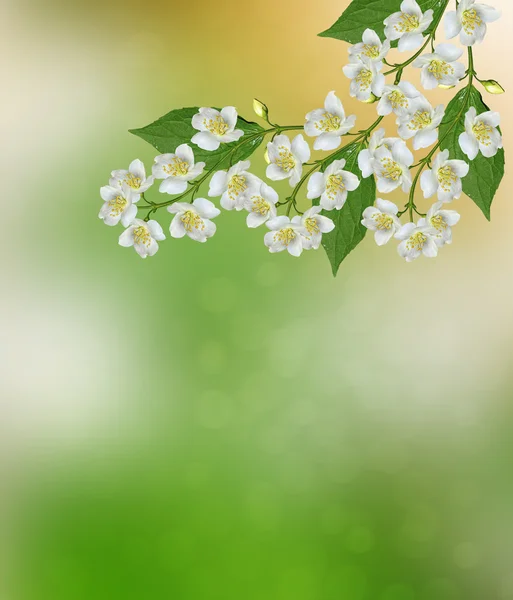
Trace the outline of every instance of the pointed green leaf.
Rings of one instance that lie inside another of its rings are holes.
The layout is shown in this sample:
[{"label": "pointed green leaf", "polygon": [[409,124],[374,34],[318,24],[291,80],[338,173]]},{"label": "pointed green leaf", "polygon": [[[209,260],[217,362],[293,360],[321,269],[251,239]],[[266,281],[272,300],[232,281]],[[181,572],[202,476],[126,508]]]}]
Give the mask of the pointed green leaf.
[{"label": "pointed green leaf", "polygon": [[[245,135],[239,141],[221,145],[219,149],[211,152],[203,150],[191,143],[192,137],[198,132],[192,126],[192,117],[199,112],[199,108],[190,107],[173,110],[153,123],[143,128],[130,130],[130,132],[148,142],[161,153],[174,153],[177,147],[182,144],[187,143],[193,148],[196,162],[205,162],[208,168],[216,166],[220,168],[226,167],[250,156],[263,140],[263,128],[256,123],[247,121],[239,116],[236,128],[243,130]],[[238,148],[233,151],[234,145]]]},{"label": "pointed green leaf", "polygon": [[357,189],[349,193],[346,203],[341,210],[321,211],[324,215],[332,219],[335,224],[335,229],[331,232],[323,235],[322,243],[332,267],[333,275],[336,276],[341,263],[346,257],[365,237],[367,230],[361,223],[362,214],[367,207],[373,205],[376,197],[376,187],[374,177],[363,179],[358,164],[358,154],[363,148],[362,144],[355,143],[349,145],[335,157],[339,159],[343,158],[347,161],[344,169],[353,173],[359,177],[361,183]]},{"label": "pointed green leaf", "polygon": [[470,107],[475,107],[478,114],[488,111],[488,107],[483,101],[481,93],[473,86],[462,89],[447,106],[443,122],[440,126],[441,149],[449,151],[450,158],[463,160],[471,166],[468,175],[462,179],[464,193],[472,199],[481,210],[489,221],[492,201],[504,175],[504,169],[505,159],[504,150],[500,149],[494,157],[486,158],[481,153],[471,162],[459,146],[459,135],[465,131],[465,115]]},{"label": "pointed green leaf", "polygon": [[[382,40],[384,39],[384,20],[392,14],[400,10],[401,0],[353,0],[338,20],[327,30],[319,34],[322,37],[328,37],[348,42],[354,44],[361,42],[363,33],[368,28],[375,30]],[[433,22],[423,35],[430,35],[434,24],[438,22],[447,4],[446,0],[417,0],[423,12],[429,9],[434,11]],[[393,45],[397,45],[396,41]]]}]

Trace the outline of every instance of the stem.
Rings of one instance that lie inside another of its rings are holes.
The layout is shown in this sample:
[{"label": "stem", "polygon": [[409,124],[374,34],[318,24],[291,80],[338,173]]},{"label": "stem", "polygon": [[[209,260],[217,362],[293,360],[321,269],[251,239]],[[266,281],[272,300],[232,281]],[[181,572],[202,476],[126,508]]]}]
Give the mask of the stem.
[{"label": "stem", "polygon": [[140,209],[151,209],[147,216],[161,208],[164,208],[184,199],[192,193],[192,202],[200,187],[205,180],[227,159],[233,157],[234,153],[246,144],[260,137],[264,137],[270,133],[280,134],[285,131],[302,130],[304,126],[280,126],[276,125],[271,128],[251,135],[247,137],[233,147],[228,154],[224,156],[218,161],[203,175],[198,179],[190,184],[189,188],[183,193],[177,197],[161,203],[155,203],[147,199],[142,194],[142,198],[151,206],[141,206]]},{"label": "stem", "polygon": [[[449,3],[449,0],[445,0],[444,6],[436,20],[433,24],[433,29],[432,33],[428,36],[425,42],[419,50],[411,57],[404,62],[400,64],[396,65],[391,69],[383,74],[386,76],[393,73],[398,71],[402,73],[403,70],[417,58],[419,57],[428,45],[430,43],[435,39],[437,29],[441,21],[447,7]],[[396,80],[396,85],[398,82]]]},{"label": "stem", "polygon": [[473,80],[475,76],[473,53],[472,47],[468,47],[468,68],[469,80],[466,89],[467,90],[464,102],[455,118],[448,128],[444,135],[438,141],[426,157],[421,160],[417,165],[419,168],[413,180],[409,195],[409,199],[404,211],[398,214],[403,214],[409,210],[410,221],[413,221],[413,211],[421,215],[417,210],[414,200],[415,190],[419,179],[423,170],[431,161],[435,153],[441,146],[443,142],[459,121],[465,111],[468,107],[468,102],[472,88]]}]

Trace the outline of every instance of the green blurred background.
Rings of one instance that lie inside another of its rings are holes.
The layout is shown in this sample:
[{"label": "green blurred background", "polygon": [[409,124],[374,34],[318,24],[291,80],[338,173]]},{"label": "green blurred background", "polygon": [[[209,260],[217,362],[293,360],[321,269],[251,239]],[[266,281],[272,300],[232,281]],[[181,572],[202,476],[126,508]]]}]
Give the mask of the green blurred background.
[{"label": "green blurred background", "polygon": [[[233,105],[252,120],[251,98],[264,99],[278,123],[297,123],[334,88],[363,127],[374,119],[374,108],[351,101],[341,68],[347,59],[347,45],[315,36],[335,21],[349,2],[291,0],[162,2],[2,0],[1,37],[4,231],[2,317],[0,456],[0,600],[477,600],[513,600],[513,374],[512,370],[513,298],[511,177],[506,177],[493,206],[491,224],[466,197],[453,205],[463,215],[452,244],[435,260],[404,264],[393,245],[378,249],[370,236],[344,263],[334,280],[322,249],[296,259],[266,252],[262,230],[247,231],[242,214],[225,213],[217,220],[218,234],[205,245],[167,239],[156,256],[145,261],[116,243],[121,229],[105,227],[98,218],[99,190],[112,171],[139,157],[150,167],[155,151],[126,130],[145,125],[175,107]],[[513,8],[509,0],[492,0],[505,13],[476,52],[478,72],[513,90],[511,65]],[[512,140],[511,96],[486,97],[502,114],[507,154]],[[437,92],[430,98],[446,103],[452,92]],[[264,161],[258,156],[255,171],[263,174]],[[166,231],[170,215],[158,216]]]}]

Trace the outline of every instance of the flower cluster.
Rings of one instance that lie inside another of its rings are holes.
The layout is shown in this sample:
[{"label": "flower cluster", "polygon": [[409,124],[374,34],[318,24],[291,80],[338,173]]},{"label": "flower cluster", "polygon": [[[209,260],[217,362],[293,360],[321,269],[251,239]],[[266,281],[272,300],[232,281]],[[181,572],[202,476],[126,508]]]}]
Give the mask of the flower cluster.
[{"label": "flower cluster", "polygon": [[[409,262],[421,256],[434,257],[440,248],[452,242],[452,227],[458,223],[460,214],[444,206],[459,198],[472,161],[481,153],[486,158],[493,157],[502,146],[498,113],[489,111],[478,114],[474,107],[466,107],[464,132],[459,135],[459,147],[469,162],[456,158],[443,148],[439,132],[446,113],[444,104],[433,106],[423,93],[402,77],[407,64],[419,70],[423,90],[452,88],[467,77],[469,92],[474,76],[472,45],[483,40],[488,24],[498,18],[499,12],[474,0],[460,0],[455,11],[446,13],[445,28],[448,39],[460,36],[461,44],[468,47],[469,61],[468,69],[460,60],[464,50],[452,44],[434,44],[435,33],[443,14],[435,19],[433,10],[422,11],[416,0],[403,0],[399,10],[384,20],[384,41],[372,28],[364,31],[361,42],[349,48],[349,62],[342,70],[350,80],[349,94],[363,102],[376,104],[378,118],[368,129],[352,133],[357,117],[345,113],[343,103],[333,90],[327,94],[323,107],[307,112],[303,126],[279,126],[270,122],[267,106],[254,100],[255,112],[271,126],[260,135],[274,134],[266,149],[266,178],[272,182],[287,180],[294,191],[281,202],[277,191],[251,171],[251,162],[240,152],[246,143],[254,140],[241,124],[235,107],[201,108],[183,127],[192,131],[174,151],[156,157],[149,177],[140,159],[133,161],[127,170],[113,171],[108,186],[101,188],[102,206],[99,216],[109,227],[121,223],[125,229],[118,239],[121,246],[132,246],[141,257],[152,256],[158,249],[158,242],[165,239],[162,227],[150,217],[164,206],[173,215],[169,223],[169,235],[176,239],[186,237],[204,243],[216,233],[215,219],[221,212],[211,199],[196,197],[201,185],[210,177],[207,196],[218,200],[222,210],[247,212],[246,223],[249,228],[267,227],[263,240],[271,253],[286,251],[297,258],[304,250],[319,249],[324,235],[333,231],[344,207],[365,179],[374,176],[380,196],[400,190],[409,196],[403,211],[394,203],[381,197],[356,216],[363,226],[373,232],[376,243],[381,246],[398,239],[398,254]],[[350,145],[358,149],[358,169],[349,166],[340,147],[345,136],[354,136]],[[403,63],[394,65],[386,61],[395,41],[400,52],[417,52]],[[424,213],[419,212],[414,201],[417,182],[426,199],[433,198],[437,201]],[[160,180],[159,192],[173,197],[158,204],[144,197],[156,180]],[[304,183],[311,205],[302,213],[297,206],[297,194]],[[389,137],[379,123],[390,114],[395,119],[396,135]],[[311,148],[303,134],[313,139],[313,151],[331,152],[327,157],[311,162]],[[224,145],[229,145],[220,161],[208,159]],[[141,198],[148,213],[144,219],[136,218]],[[429,153],[416,164],[413,151],[425,150]],[[286,214],[278,215],[280,206],[286,206]],[[290,137],[284,132],[293,130],[300,132]],[[407,213],[410,221],[402,223],[400,219]],[[388,83],[386,77],[393,74],[396,78]],[[236,149],[241,160],[235,161]]]}]

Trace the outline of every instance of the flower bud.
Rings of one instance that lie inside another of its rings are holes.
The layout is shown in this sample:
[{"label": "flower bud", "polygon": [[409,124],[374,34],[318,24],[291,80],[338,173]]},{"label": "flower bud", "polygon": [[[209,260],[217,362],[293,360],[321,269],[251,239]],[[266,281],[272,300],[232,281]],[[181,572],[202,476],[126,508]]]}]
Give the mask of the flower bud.
[{"label": "flower bud", "polygon": [[267,164],[270,164],[271,162],[269,156],[268,150],[266,149],[264,154],[264,158]]},{"label": "flower bud", "polygon": [[491,80],[487,80],[481,81],[482,84],[486,91],[492,94],[501,94],[505,92],[504,88],[496,81],[492,79]]},{"label": "flower bud", "polygon": [[378,100],[378,96],[377,98],[371,91],[371,93],[370,97],[366,100],[362,101],[365,103],[370,104],[374,103]]},{"label": "flower bud", "polygon": [[253,99],[253,109],[256,115],[261,118],[267,120],[268,118],[268,107],[263,103],[257,99]]}]

